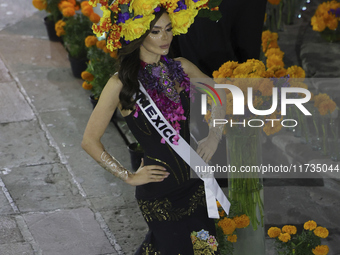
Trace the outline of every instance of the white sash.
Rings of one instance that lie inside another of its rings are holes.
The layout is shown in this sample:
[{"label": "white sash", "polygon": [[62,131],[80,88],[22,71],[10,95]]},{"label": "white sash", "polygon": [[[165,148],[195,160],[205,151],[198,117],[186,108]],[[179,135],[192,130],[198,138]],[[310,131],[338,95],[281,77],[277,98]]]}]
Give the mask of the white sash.
[{"label": "white sash", "polygon": [[[207,164],[203,160],[183,138],[182,138],[165,118],[151,98],[140,82],[140,90],[144,93],[147,99],[142,104],[140,99],[137,100],[137,103],[144,114],[148,120],[169,145],[192,169],[196,169],[195,166],[207,167],[202,169],[208,169]],[[222,207],[227,214],[229,214],[230,203],[224,194],[222,190],[213,176],[204,176],[201,172],[201,174],[195,173],[204,181],[207,209],[209,218],[219,218],[218,207],[217,209],[216,199],[219,201]],[[179,136],[178,145],[173,144],[172,139],[177,135]]]}]

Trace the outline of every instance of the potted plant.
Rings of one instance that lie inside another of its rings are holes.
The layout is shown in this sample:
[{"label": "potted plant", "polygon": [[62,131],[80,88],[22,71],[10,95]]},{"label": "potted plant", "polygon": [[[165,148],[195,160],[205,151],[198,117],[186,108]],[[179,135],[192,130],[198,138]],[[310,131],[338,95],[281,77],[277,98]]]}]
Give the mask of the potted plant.
[{"label": "potted plant", "polygon": [[62,16],[58,6],[61,0],[33,0],[32,3],[34,7],[41,11],[44,10],[48,13],[49,13],[44,19],[44,23],[46,27],[49,39],[52,41],[60,41],[60,39],[56,34],[55,28],[55,24]]},{"label": "potted plant", "polygon": [[79,9],[79,4],[74,1],[73,3],[64,0],[60,3],[59,8],[63,16],[62,20],[58,21],[56,24],[56,29],[57,33],[62,37],[64,43],[64,47],[66,48],[71,65],[72,71],[74,76],[81,79],[81,72],[86,69],[87,55],[87,50],[85,44],[85,38],[92,34],[92,22],[98,22],[100,18],[99,15],[95,14],[91,6],[86,1],[81,3],[81,12],[76,11]]},{"label": "potted plant", "polygon": [[98,41],[95,35],[89,35],[85,40],[85,44],[88,50],[87,57],[89,61],[86,69],[81,75],[84,81],[83,84],[83,88],[92,91],[91,100],[94,107],[105,85],[109,79],[117,70],[117,62],[116,58],[117,56],[116,52],[111,52],[106,48],[106,44],[105,40]]}]

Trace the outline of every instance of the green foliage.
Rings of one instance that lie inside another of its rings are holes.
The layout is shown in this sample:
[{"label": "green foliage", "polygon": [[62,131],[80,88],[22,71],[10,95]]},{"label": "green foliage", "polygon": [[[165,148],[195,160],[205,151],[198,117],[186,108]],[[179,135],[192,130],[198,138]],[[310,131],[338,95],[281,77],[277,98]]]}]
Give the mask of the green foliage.
[{"label": "green foliage", "polygon": [[102,50],[97,48],[96,46],[91,46],[88,50],[87,56],[90,61],[88,62],[86,71],[94,75],[94,79],[89,83],[93,86],[92,89],[92,94],[95,96],[93,97],[98,99],[104,87],[109,79],[117,70],[117,66],[116,64],[117,60],[111,57],[110,58],[110,54],[106,53]]},{"label": "green foliage", "polygon": [[63,17],[62,16],[62,15],[60,11],[59,12],[58,4],[62,1],[60,0],[46,0],[47,4],[46,11],[49,13],[48,18],[50,20],[54,20],[52,21],[56,22]]},{"label": "green foliage", "polygon": [[275,243],[276,249],[279,255],[291,255],[294,249],[294,254],[297,255],[314,255],[312,251],[312,249],[321,244],[321,240],[319,236],[314,235],[313,231],[309,231],[303,230],[301,234],[299,235],[292,235],[292,239],[286,243],[281,241],[277,238],[276,237]]},{"label": "green foliage", "polygon": [[87,54],[87,50],[85,44],[85,39],[88,35],[92,35],[92,23],[89,18],[81,14],[77,13],[76,15],[68,18],[63,18],[66,23],[64,29],[66,33],[63,37],[64,45],[66,49],[69,53],[71,57],[78,58],[78,59],[85,58]]},{"label": "green foliage", "polygon": [[219,245],[218,244],[218,248],[220,252],[220,254],[227,255],[233,255],[234,248],[233,247],[233,243],[230,242],[226,239],[224,234],[222,228],[217,225],[217,220],[215,224],[216,228],[216,238]]}]

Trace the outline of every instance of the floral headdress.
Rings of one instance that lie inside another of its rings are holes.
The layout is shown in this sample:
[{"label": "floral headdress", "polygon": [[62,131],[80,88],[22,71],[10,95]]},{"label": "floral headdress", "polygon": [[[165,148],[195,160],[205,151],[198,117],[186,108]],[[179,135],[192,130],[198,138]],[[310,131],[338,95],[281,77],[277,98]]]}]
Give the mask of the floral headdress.
[{"label": "floral headdress", "polygon": [[212,0],[128,0],[116,0],[111,4],[109,4],[109,0],[89,0],[90,5],[94,7],[99,3],[103,12],[103,16],[102,16],[99,24],[94,24],[92,28],[95,34],[99,37],[104,33],[106,33],[107,48],[112,51],[121,48],[121,44],[120,39],[123,38],[127,43],[141,37],[146,31],[150,29],[150,23],[155,17],[154,13],[160,11],[161,7],[165,8],[170,18],[172,25],[174,35],[183,34],[187,33],[188,29],[193,22],[199,10],[204,11],[202,15],[213,19],[209,13],[215,13],[220,18],[218,10],[218,5],[220,1]]}]

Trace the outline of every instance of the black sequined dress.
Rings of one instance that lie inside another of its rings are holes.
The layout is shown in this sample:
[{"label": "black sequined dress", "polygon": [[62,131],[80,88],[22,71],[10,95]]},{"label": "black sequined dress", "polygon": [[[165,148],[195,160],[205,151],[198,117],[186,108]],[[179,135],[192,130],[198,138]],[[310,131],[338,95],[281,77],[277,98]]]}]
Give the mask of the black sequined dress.
[{"label": "black sequined dress", "polygon": [[[192,240],[190,236],[193,231],[197,232],[203,229],[209,231],[209,234],[215,236],[215,229],[214,220],[208,218],[205,199],[204,184],[200,179],[190,178],[190,167],[173,151],[169,145],[160,143],[161,137],[148,121],[141,111],[138,112],[138,118],[134,117],[135,110],[130,115],[126,116],[125,119],[132,133],[141,145],[145,152],[144,157],[144,165],[160,165],[166,168],[170,175],[161,182],[150,183],[136,187],[136,197],[141,211],[148,225],[149,230],[144,241],[135,254],[178,255],[194,255]],[[180,121],[181,128],[180,135],[189,142],[189,106],[190,100],[187,93],[183,90],[180,95],[181,102],[187,119]],[[218,254],[212,252],[207,254]]]}]

